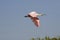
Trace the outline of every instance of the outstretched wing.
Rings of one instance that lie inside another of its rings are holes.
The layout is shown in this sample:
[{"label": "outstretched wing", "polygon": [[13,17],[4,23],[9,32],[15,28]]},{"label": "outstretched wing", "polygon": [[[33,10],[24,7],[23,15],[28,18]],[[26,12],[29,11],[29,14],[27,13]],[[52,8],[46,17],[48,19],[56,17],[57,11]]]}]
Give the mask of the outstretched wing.
[{"label": "outstretched wing", "polygon": [[37,27],[41,25],[40,24],[39,18],[35,17],[31,18],[34,23]]}]

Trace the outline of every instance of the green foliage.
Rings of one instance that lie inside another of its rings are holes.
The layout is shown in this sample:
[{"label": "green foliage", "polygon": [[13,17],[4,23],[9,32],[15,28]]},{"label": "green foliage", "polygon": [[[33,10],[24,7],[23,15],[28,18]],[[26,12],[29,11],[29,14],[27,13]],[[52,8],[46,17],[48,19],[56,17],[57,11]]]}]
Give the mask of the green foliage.
[{"label": "green foliage", "polygon": [[40,40],[40,38],[37,38],[37,40]]},{"label": "green foliage", "polygon": [[53,38],[50,40],[57,40],[57,38]]},{"label": "green foliage", "polygon": [[33,37],[32,40],[35,40]]},{"label": "green foliage", "polygon": [[55,37],[51,38],[48,36],[44,37],[46,38],[32,38],[32,40],[60,40],[60,35],[59,37]]},{"label": "green foliage", "polygon": [[50,38],[46,36],[45,39],[46,40],[50,40]]}]

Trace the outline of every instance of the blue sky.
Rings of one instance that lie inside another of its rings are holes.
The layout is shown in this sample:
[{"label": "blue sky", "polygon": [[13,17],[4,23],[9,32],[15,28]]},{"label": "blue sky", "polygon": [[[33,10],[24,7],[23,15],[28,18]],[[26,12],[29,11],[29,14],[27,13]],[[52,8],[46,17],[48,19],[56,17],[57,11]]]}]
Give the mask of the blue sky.
[{"label": "blue sky", "polygon": [[[40,37],[51,36],[49,37],[58,36],[60,35],[60,0],[0,0],[0,40],[30,40],[30,38],[35,37]],[[41,25],[41,26],[37,28],[29,18],[24,18],[24,16],[28,14],[30,12],[33,11],[35,11],[39,13],[41,13],[41,12],[48,15],[39,17]],[[37,34],[36,32],[37,30]]]}]

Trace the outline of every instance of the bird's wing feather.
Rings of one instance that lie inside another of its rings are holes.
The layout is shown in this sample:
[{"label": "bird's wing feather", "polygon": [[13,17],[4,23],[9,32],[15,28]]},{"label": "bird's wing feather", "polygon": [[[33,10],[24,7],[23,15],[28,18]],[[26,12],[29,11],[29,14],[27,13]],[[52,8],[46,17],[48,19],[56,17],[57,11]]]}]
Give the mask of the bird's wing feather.
[{"label": "bird's wing feather", "polygon": [[40,24],[39,18],[35,17],[31,18],[34,23],[37,27],[41,25]]}]

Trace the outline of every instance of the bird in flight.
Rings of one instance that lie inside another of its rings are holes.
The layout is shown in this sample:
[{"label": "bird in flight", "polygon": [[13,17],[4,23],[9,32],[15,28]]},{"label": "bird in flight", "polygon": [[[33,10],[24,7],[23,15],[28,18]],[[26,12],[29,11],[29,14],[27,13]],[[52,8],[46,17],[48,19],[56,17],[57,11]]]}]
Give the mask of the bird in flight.
[{"label": "bird in flight", "polygon": [[38,16],[42,16],[46,14],[38,14],[37,12],[33,11],[31,12],[25,16],[23,17],[27,17],[30,18],[37,28],[38,27],[40,26],[40,21],[38,17]]}]

